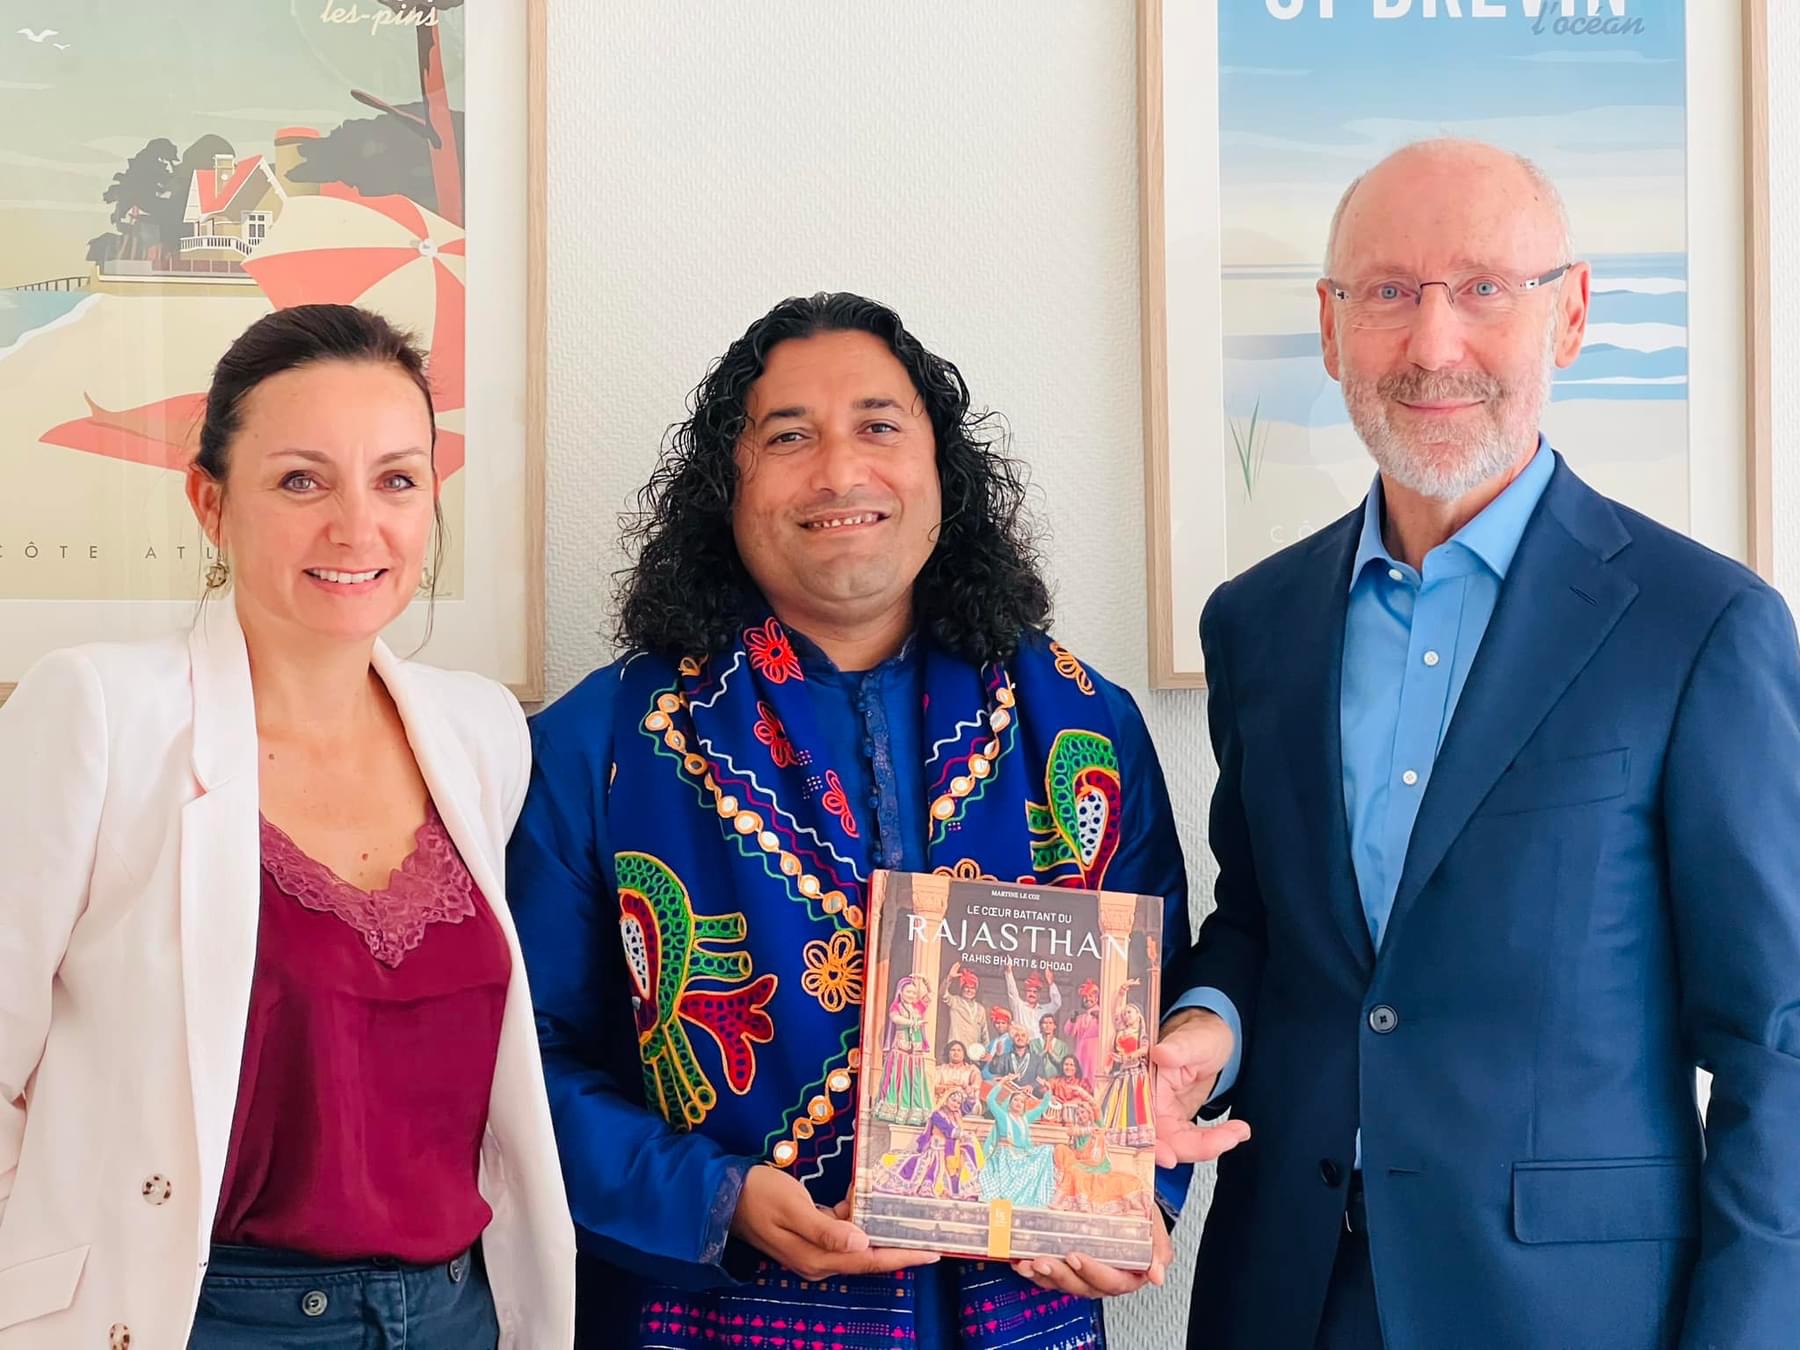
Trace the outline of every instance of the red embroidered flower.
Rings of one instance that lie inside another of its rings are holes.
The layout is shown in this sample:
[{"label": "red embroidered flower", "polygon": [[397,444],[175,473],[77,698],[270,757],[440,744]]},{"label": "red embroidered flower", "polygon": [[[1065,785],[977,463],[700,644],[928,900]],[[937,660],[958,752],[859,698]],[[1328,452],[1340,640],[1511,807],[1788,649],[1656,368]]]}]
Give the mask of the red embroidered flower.
[{"label": "red embroidered flower", "polygon": [[803,680],[804,676],[790,638],[773,617],[759,628],[748,628],[744,635],[751,665],[756,672],[775,683],[784,683],[790,679]]},{"label": "red embroidered flower", "polygon": [[834,770],[827,770],[825,776],[828,790],[821,799],[822,807],[836,816],[845,832],[851,838],[859,838],[853,815],[840,781]]},{"label": "red embroidered flower", "polygon": [[771,760],[776,767],[792,767],[798,763],[797,753],[783,726],[774,712],[767,704],[759,700],[757,705],[759,716],[753,730],[757,740],[769,748]]}]

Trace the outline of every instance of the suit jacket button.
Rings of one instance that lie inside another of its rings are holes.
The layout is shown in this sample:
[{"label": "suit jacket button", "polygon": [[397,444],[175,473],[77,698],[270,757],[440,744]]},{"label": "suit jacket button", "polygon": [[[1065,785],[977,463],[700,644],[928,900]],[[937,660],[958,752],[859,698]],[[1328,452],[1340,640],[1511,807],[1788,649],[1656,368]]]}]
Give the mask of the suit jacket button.
[{"label": "suit jacket button", "polygon": [[1368,1015],[1368,1024],[1372,1030],[1379,1034],[1389,1034],[1399,1025],[1399,1015],[1390,1005],[1381,1004],[1371,1009]]},{"label": "suit jacket button", "polygon": [[162,1205],[172,1196],[172,1185],[168,1178],[160,1174],[154,1174],[143,1181],[141,1185],[141,1195],[150,1205]]},{"label": "suit jacket button", "polygon": [[109,1330],[109,1350],[128,1350],[132,1342],[131,1332],[128,1326],[122,1323],[114,1323]]},{"label": "suit jacket button", "polygon": [[1319,1172],[1324,1183],[1329,1187],[1337,1187],[1342,1180],[1342,1169],[1336,1161],[1331,1159],[1322,1159],[1319,1163]]}]

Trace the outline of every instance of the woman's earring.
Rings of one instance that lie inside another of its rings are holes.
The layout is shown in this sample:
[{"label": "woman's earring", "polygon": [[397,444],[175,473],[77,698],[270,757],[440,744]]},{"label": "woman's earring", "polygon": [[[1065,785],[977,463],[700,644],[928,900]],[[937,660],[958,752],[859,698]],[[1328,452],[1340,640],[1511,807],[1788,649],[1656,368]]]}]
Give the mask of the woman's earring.
[{"label": "woman's earring", "polygon": [[205,585],[209,591],[223,588],[228,582],[230,575],[229,565],[224,556],[220,555],[214,561],[207,570],[205,577]]}]

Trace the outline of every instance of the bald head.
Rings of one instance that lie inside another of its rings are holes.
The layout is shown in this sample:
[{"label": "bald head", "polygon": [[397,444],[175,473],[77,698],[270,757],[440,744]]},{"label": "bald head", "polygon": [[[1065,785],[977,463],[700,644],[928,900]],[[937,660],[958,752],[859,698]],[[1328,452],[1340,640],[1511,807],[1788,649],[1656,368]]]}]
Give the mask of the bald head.
[{"label": "bald head", "polygon": [[1360,261],[1396,262],[1400,259],[1368,253],[1385,235],[1392,248],[1397,226],[1404,235],[1437,231],[1440,240],[1465,241],[1470,251],[1489,240],[1513,245],[1531,260],[1522,264],[1538,272],[1573,260],[1569,222],[1560,192],[1538,166],[1522,156],[1479,140],[1444,138],[1413,143],[1394,152],[1351,183],[1339,201],[1329,228],[1324,267],[1328,276],[1356,275]]},{"label": "bald head", "polygon": [[[1474,140],[1435,140],[1396,150],[1350,186],[1332,223],[1326,262],[1328,281],[1318,283],[1322,348],[1328,372],[1340,381],[1351,420],[1389,483],[1431,500],[1456,501],[1508,479],[1533,451],[1556,368],[1569,366],[1579,355],[1590,289],[1588,268],[1572,258],[1566,215],[1558,193],[1539,169],[1515,154]],[[1413,303],[1377,311],[1365,297],[1392,285]]]}]

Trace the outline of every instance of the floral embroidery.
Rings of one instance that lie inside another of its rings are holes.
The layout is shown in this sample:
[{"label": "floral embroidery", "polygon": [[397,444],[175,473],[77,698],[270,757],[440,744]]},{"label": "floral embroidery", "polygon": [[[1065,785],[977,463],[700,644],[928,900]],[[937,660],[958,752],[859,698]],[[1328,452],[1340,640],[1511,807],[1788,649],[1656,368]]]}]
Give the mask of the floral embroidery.
[{"label": "floral embroidery", "polygon": [[[794,839],[779,820],[779,807],[771,800],[767,805],[771,820],[750,807],[757,799],[741,800],[737,791],[751,792],[739,783],[734,791],[722,784],[709,760],[689,748],[685,734],[674,726],[673,715],[687,706],[681,696],[664,690],[640,724],[646,736],[662,742],[681,757],[682,768],[727,829],[727,838],[734,837],[742,854],[754,857],[756,848],[774,862],[781,876],[791,882],[796,899],[816,904],[828,915],[841,915],[852,927],[861,929],[867,919],[860,905],[849,904],[830,871],[809,871],[799,854],[793,851]],[[807,751],[796,751],[800,765],[808,763]]]},{"label": "floral embroidery", "polygon": [[434,806],[428,806],[426,818],[417,833],[414,850],[394,872],[386,886],[368,893],[338,877],[331,869],[307,855],[289,836],[264,818],[261,822],[262,865],[281,890],[307,909],[339,918],[357,931],[376,960],[393,969],[422,942],[427,926],[439,922],[459,923],[476,913],[472,880]]},{"label": "floral embroidery", "polygon": [[744,636],[747,652],[752,668],[759,674],[777,684],[791,680],[803,680],[804,676],[790,637],[774,618],[770,618],[761,626],[747,629]]},{"label": "floral embroidery", "polygon": [[778,768],[794,767],[799,761],[796,751],[782,724],[774,712],[766,703],[759,700],[757,704],[758,719],[753,728],[756,739],[770,750],[771,761]]},{"label": "floral embroidery", "polygon": [[801,953],[807,968],[800,979],[803,990],[815,997],[827,1012],[837,1013],[848,1005],[858,1005],[862,1002],[864,983],[864,959],[852,930],[839,930],[827,941],[808,942]]},{"label": "floral embroidery", "polygon": [[837,774],[832,770],[827,770],[825,776],[828,789],[821,799],[821,806],[835,816],[848,836],[855,839],[859,836],[852,812]]}]

